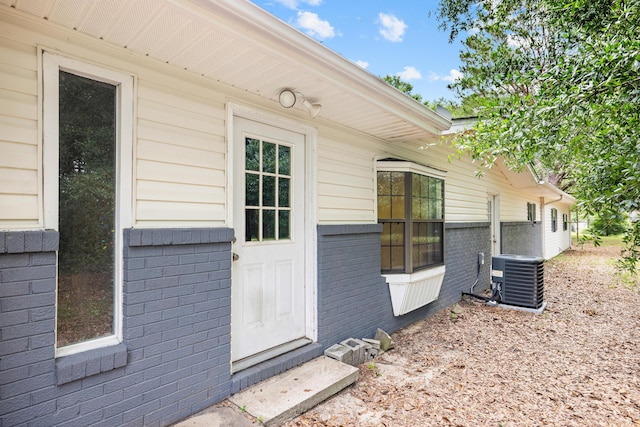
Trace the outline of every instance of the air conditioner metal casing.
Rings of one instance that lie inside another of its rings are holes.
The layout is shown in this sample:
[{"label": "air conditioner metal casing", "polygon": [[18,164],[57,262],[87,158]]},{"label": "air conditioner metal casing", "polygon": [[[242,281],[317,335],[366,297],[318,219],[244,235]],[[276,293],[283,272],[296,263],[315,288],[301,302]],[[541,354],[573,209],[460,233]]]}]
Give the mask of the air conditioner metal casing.
[{"label": "air conditioner metal casing", "polygon": [[544,259],[540,257],[517,255],[497,255],[492,257],[492,264],[491,277],[492,281],[500,290],[501,298],[499,302],[504,304],[535,309],[542,307],[544,303]]}]

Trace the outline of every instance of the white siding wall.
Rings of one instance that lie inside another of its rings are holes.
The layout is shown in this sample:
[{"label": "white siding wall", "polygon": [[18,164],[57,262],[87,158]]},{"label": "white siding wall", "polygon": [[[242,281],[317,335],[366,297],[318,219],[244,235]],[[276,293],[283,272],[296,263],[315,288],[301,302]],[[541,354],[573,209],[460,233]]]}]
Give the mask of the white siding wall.
[{"label": "white siding wall", "polygon": [[423,150],[419,145],[397,144],[388,144],[373,140],[364,140],[361,136],[319,128],[319,185],[318,189],[319,205],[318,217],[320,223],[344,223],[377,222],[375,185],[376,179],[375,160],[390,157],[408,160],[442,170],[447,171],[445,182],[445,205],[447,222],[488,222],[488,201],[493,194],[500,194],[501,221],[527,221],[527,202],[535,203],[540,199],[536,196],[526,193],[512,187],[498,168],[487,170],[482,178],[476,176],[477,166],[467,158],[447,160],[453,151],[448,145],[435,145]]},{"label": "white siding wall", "polygon": [[225,96],[217,89],[218,85],[181,72],[167,66],[165,72],[160,72],[156,64],[121,53],[98,49],[80,36],[72,45],[59,38],[54,30],[45,29],[42,33],[2,22],[0,26],[0,229],[29,229],[43,227],[42,186],[42,136],[39,127],[39,71],[38,46],[57,46],[49,51],[107,68],[112,68],[136,76],[134,160],[132,175],[134,226],[188,227],[225,225],[227,220],[226,172],[227,162],[225,133]]},{"label": "white siding wall", "polygon": [[[569,221],[566,232],[563,229],[563,214],[568,216],[569,219],[569,206],[565,204],[553,203],[544,206],[544,252],[543,254],[544,258],[549,259],[554,257],[563,251],[571,247],[571,224]],[[551,209],[557,209],[557,230],[552,233],[551,222]]]},{"label": "white siding wall", "polygon": [[[123,53],[118,50],[107,50],[98,42],[76,36],[72,45],[54,30],[47,28],[37,32],[3,22],[0,29],[0,122],[0,229],[42,227],[42,180],[41,137],[38,125],[38,63],[37,46],[56,46],[60,54],[132,74],[136,77],[135,131],[132,175],[134,227],[180,227],[219,226],[228,224],[226,184],[227,159],[225,101],[232,97],[235,101],[258,105],[276,114],[283,114],[283,109],[265,100],[197,77],[177,69]],[[500,194],[501,221],[526,221],[526,202],[536,202],[537,198],[514,189],[497,168],[488,170],[481,179],[476,176],[476,165],[467,159],[447,161],[452,149],[438,143],[422,151],[419,144],[389,144],[346,130],[336,130],[320,120],[309,120],[309,125],[318,126],[317,191],[318,223],[373,223],[377,221],[376,204],[376,160],[387,157],[405,159],[446,171],[446,221],[451,222],[488,222],[488,199],[495,194]]]},{"label": "white siding wall", "polygon": [[42,218],[40,214],[41,199],[38,191],[42,173],[38,140],[38,64],[36,46],[0,37],[0,229],[27,228],[37,228],[42,226]]},{"label": "white siding wall", "polygon": [[345,145],[339,137],[323,138],[321,132],[318,147],[318,218],[320,223],[356,223],[377,222],[376,213],[376,183],[374,167],[374,151],[355,145]]},{"label": "white siding wall", "polygon": [[188,95],[140,78],[138,92],[138,124],[136,170],[136,224],[142,226],[163,225],[177,220],[195,225],[225,224],[226,218],[226,205],[225,184],[226,156],[224,106],[203,98]]}]

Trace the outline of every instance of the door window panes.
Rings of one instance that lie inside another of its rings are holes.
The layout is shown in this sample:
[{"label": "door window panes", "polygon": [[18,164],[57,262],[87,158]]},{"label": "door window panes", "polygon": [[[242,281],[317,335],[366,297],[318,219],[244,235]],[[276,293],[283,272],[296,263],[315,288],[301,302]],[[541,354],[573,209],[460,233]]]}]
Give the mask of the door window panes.
[{"label": "door window panes", "polygon": [[290,178],[279,177],[278,181],[279,185],[278,191],[279,205],[281,208],[290,207]]},{"label": "door window panes", "polygon": [[279,217],[278,222],[279,226],[278,235],[279,240],[289,239],[291,238],[290,231],[290,211],[280,210],[278,213]]},{"label": "door window panes", "polygon": [[279,154],[278,158],[279,160],[278,165],[279,173],[282,175],[290,175],[290,161],[291,163],[290,147],[281,145],[278,145],[278,154]]},{"label": "door window panes", "polygon": [[263,197],[262,206],[269,207],[276,207],[275,202],[276,190],[275,186],[276,178],[275,176],[262,176],[263,181],[262,194]]},{"label": "door window panes", "polygon": [[246,154],[245,159],[246,167],[245,165],[246,170],[255,171],[259,171],[260,163],[260,141],[252,138],[246,138]]},{"label": "door window panes", "polygon": [[253,138],[246,138],[245,143],[246,156],[245,165],[245,241],[268,241],[287,240],[291,239],[292,202],[291,197],[293,183],[291,173],[292,148],[285,145]]}]

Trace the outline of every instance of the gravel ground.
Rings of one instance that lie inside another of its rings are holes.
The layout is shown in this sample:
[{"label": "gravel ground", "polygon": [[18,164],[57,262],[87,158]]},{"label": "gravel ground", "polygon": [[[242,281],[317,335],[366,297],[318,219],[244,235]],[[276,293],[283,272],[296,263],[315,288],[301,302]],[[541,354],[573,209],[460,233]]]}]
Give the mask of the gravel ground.
[{"label": "gravel ground", "polygon": [[595,247],[586,246],[565,253],[545,264],[545,297],[547,308],[542,315],[488,306],[474,300],[464,300],[456,306],[393,334],[396,348],[376,358],[373,363],[360,366],[360,379],[351,387],[288,423],[288,427],[317,426],[640,426],[640,286],[637,280],[621,280],[612,265],[620,250],[614,246]]}]

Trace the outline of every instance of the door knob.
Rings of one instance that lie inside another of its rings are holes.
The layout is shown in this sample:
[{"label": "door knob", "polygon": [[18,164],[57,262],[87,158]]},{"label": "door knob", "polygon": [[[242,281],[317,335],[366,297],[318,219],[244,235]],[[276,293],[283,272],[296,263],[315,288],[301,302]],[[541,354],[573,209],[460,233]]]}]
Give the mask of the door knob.
[{"label": "door knob", "polygon": [[232,260],[235,261],[239,260],[239,255],[237,253],[233,252],[232,255]]}]

